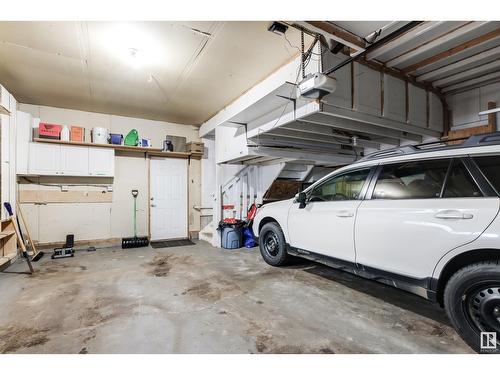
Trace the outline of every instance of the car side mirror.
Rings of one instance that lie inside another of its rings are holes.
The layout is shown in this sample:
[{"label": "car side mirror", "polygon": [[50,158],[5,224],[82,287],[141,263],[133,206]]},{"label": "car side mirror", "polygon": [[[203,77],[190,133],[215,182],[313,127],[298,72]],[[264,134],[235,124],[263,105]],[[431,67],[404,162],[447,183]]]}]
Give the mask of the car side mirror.
[{"label": "car side mirror", "polygon": [[295,198],[296,200],[299,204],[299,209],[302,209],[306,207],[306,202],[307,198],[306,194],[307,193],[301,192],[297,194]]}]

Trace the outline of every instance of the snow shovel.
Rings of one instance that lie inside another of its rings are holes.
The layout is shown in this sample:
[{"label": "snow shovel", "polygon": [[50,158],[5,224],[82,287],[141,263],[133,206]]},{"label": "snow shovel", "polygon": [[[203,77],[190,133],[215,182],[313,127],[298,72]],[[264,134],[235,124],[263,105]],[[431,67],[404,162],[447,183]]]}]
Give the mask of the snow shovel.
[{"label": "snow shovel", "polygon": [[132,195],[134,199],[134,237],[124,238],[122,240],[122,249],[129,248],[145,247],[149,245],[149,240],[147,236],[141,237],[137,237],[137,224],[136,220],[137,208],[137,203],[138,190],[132,190]]}]

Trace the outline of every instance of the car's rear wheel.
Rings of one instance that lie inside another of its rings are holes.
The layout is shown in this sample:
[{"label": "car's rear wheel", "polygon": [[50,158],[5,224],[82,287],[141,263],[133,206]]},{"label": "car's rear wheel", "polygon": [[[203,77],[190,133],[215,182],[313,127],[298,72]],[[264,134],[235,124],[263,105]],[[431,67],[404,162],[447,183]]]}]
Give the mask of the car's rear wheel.
[{"label": "car's rear wheel", "polygon": [[259,234],[259,245],[261,254],[266,263],[273,266],[283,266],[290,260],[290,256],[286,250],[286,244],[283,232],[278,223],[274,222],[270,222],[263,226]]},{"label": "car's rear wheel", "polygon": [[[459,270],[451,277],[446,286],[444,294],[444,302],[447,313],[456,330],[465,342],[478,352],[489,352],[500,353],[500,263],[497,259],[469,265]],[[496,333],[496,343],[490,340],[495,336],[481,333]]]}]

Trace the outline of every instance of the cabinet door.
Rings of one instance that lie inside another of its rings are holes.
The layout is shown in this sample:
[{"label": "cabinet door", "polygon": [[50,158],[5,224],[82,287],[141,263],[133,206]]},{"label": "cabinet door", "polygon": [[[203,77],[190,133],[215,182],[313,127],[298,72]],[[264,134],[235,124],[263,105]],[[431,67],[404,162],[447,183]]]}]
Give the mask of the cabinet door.
[{"label": "cabinet door", "polygon": [[99,176],[114,177],[114,149],[98,148],[92,148],[92,146],[89,150],[89,175],[94,176]]},{"label": "cabinet door", "polygon": [[89,148],[84,146],[61,146],[61,175],[80,176],[87,176],[89,173]]},{"label": "cabinet door", "polygon": [[61,146],[48,144],[36,143],[29,143],[29,174],[46,175],[60,175],[60,154]]},{"label": "cabinet door", "polygon": [[29,144],[31,132],[32,116],[28,113],[17,111],[16,132],[16,173],[23,175],[28,173],[29,148]]}]

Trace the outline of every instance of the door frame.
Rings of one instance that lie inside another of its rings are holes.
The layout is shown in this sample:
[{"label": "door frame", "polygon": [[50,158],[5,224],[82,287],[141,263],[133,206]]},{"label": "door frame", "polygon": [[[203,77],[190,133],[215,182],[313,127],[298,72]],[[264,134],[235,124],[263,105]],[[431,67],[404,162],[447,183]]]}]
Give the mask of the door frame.
[{"label": "door frame", "polygon": [[[172,156],[165,157],[159,156],[154,156],[148,155],[147,159],[148,181],[148,201],[147,205],[148,213],[148,236],[151,241],[151,195],[151,159],[164,159]],[[186,220],[187,236],[183,237],[168,239],[170,240],[187,239],[191,239],[191,236],[189,228],[189,215],[190,211],[189,202],[190,200],[189,187],[190,167],[190,158],[180,157],[176,159],[186,159],[187,163],[186,184],[186,198],[187,202],[186,207]],[[153,240],[154,242],[158,240]]]}]

